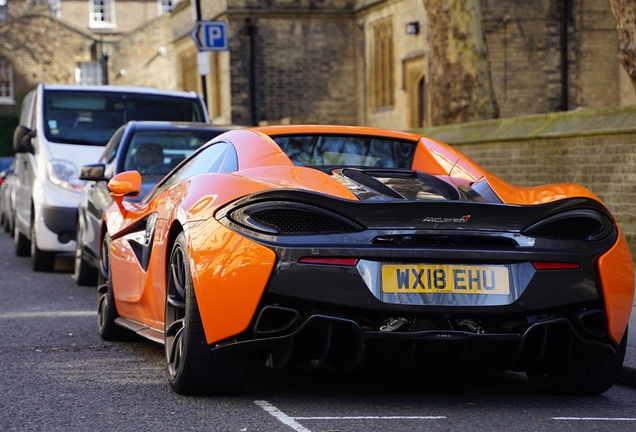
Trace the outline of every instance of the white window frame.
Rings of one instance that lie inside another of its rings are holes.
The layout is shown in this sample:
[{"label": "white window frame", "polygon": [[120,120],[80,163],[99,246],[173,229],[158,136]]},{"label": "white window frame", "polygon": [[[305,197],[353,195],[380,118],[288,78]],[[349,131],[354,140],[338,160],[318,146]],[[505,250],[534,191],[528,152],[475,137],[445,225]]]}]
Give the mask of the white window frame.
[{"label": "white window frame", "polygon": [[100,61],[88,61],[84,62],[79,62],[78,66],[76,69],[75,78],[76,84],[81,85],[102,85],[102,67]]},{"label": "white window frame", "polygon": [[12,64],[5,58],[0,58],[0,104],[15,104],[14,91],[14,73]]},{"label": "white window frame", "polygon": [[115,0],[89,0],[89,28],[93,29],[116,28],[115,11]]},{"label": "white window frame", "polygon": [[158,14],[159,16],[171,13],[174,9],[179,0],[158,0],[157,4],[158,6]]},{"label": "white window frame", "polygon": [[7,16],[7,0],[0,0],[0,22],[2,22],[6,20]]}]

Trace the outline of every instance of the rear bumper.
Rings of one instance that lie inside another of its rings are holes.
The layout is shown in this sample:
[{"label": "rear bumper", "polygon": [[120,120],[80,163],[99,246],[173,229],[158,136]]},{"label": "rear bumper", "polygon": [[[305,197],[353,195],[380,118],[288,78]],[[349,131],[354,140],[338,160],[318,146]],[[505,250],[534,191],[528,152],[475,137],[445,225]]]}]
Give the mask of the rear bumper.
[{"label": "rear bumper", "polygon": [[323,368],[352,370],[361,368],[412,367],[429,370],[436,368],[447,368],[476,369],[495,372],[510,370],[520,371],[539,370],[565,365],[574,353],[587,352],[607,352],[616,354],[616,350],[608,341],[605,330],[605,313],[601,310],[584,310],[568,317],[551,318],[530,324],[518,332],[477,333],[465,331],[440,329],[402,332],[374,331],[365,330],[353,320],[317,314],[301,320],[294,309],[274,307],[268,307],[261,310],[251,329],[251,339],[218,345],[213,349],[235,349],[268,352],[268,365],[279,369],[291,364],[311,369]]}]

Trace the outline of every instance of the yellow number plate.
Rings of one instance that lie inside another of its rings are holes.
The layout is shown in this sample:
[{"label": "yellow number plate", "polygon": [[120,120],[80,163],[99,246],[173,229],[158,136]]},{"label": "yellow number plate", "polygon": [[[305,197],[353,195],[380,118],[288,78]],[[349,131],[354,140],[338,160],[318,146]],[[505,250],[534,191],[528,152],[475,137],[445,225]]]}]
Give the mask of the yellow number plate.
[{"label": "yellow number plate", "polygon": [[504,266],[469,266],[465,265],[385,264],[382,268],[382,291],[386,293],[441,293],[464,294],[489,294],[508,295],[510,291],[509,272],[508,268]]}]

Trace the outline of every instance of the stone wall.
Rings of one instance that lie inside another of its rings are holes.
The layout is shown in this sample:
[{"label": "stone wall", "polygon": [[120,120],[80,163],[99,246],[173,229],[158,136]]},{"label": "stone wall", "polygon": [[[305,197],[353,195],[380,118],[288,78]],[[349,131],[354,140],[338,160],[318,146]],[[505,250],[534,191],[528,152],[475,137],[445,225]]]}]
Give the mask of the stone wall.
[{"label": "stone wall", "polygon": [[450,144],[487,170],[516,186],[531,186],[550,183],[575,183],[587,187],[601,199],[613,213],[629,243],[634,257],[636,253],[636,105],[613,109],[584,110],[470,123],[452,126],[423,129],[416,132]]}]

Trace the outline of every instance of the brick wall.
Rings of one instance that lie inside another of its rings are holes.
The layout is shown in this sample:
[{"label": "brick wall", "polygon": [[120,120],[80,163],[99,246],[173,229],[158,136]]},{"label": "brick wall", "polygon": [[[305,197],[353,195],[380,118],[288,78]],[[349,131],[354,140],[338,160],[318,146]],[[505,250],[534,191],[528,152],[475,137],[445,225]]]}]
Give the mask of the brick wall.
[{"label": "brick wall", "polygon": [[[248,23],[244,17],[230,18],[230,61],[232,112],[232,122],[238,124],[251,124],[250,91],[254,92],[254,105],[255,123],[277,123],[283,121],[298,123],[314,122],[340,124],[357,124],[357,101],[355,25],[352,20],[338,11],[329,16],[305,14],[286,15],[256,14],[251,20],[253,34],[251,46]],[[250,70],[253,66],[254,88],[250,89]],[[250,58],[250,45],[254,50]]]},{"label": "brick wall", "polygon": [[40,82],[59,83],[75,83],[75,68],[80,61],[93,61],[95,54],[95,40],[88,34],[78,29],[61,22],[46,12],[40,13],[36,11],[4,24],[0,54],[7,58],[12,64],[14,68],[15,97],[16,105],[0,106],[0,112],[12,112],[19,113],[21,103],[24,96]]},{"label": "brick wall", "polygon": [[522,117],[419,130],[418,132],[450,144],[487,170],[518,186],[531,186],[550,183],[575,183],[587,187],[603,201],[615,216],[631,247],[632,255],[636,256],[636,172],[636,106],[614,109],[591,110]]},{"label": "brick wall", "polygon": [[179,90],[178,83],[178,74],[175,48],[172,43],[173,39],[172,26],[168,15],[164,15],[148,22],[133,32],[126,34],[113,45],[113,51],[109,60],[109,68],[110,84],[119,85],[136,85],[153,87],[170,90]]}]

